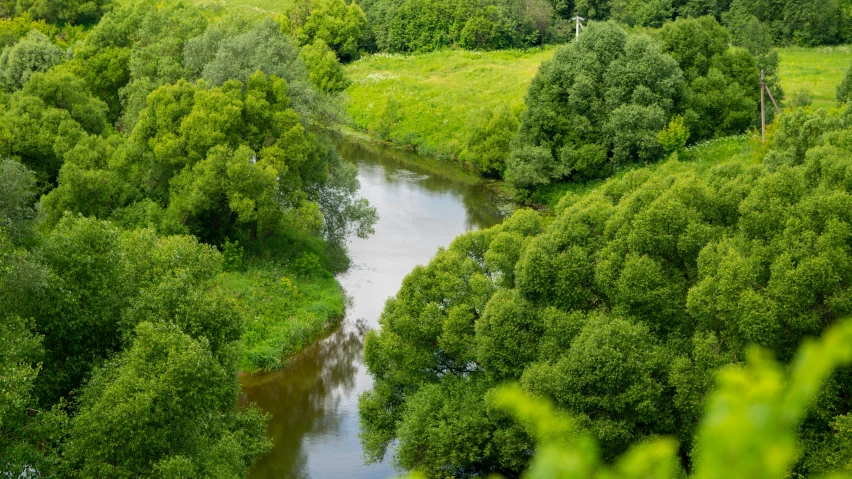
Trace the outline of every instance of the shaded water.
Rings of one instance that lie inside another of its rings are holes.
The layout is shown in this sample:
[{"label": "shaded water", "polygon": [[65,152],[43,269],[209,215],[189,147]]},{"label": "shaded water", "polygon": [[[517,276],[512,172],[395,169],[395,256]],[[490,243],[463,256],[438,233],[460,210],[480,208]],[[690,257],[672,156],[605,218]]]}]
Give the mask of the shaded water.
[{"label": "shaded water", "polygon": [[359,394],[372,386],[363,362],[363,339],[367,329],[378,328],[378,319],[386,300],[397,292],[405,275],[417,265],[427,263],[441,246],[448,246],[455,237],[468,230],[491,226],[499,222],[497,202],[487,189],[434,161],[378,146],[341,141],[337,146],[344,159],[358,164],[362,196],[378,209],[379,219],[375,234],[366,240],[355,239],[350,246],[353,268],[338,278],[353,301],[342,326],[327,338],[301,352],[283,369],[274,373],[244,377],[242,381],[242,400],[255,402],[272,416],[268,432],[275,444],[274,449],[257,462],[250,473],[249,478],[388,478],[396,474],[388,463],[365,465],[362,460],[358,431],[357,401]]}]

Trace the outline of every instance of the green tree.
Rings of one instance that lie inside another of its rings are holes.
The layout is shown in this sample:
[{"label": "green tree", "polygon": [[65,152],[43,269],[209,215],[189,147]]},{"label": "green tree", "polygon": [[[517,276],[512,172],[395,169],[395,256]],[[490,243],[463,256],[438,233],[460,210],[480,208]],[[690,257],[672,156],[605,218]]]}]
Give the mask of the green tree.
[{"label": "green tree", "polygon": [[36,195],[36,179],[34,174],[20,163],[9,159],[0,159],[0,200],[0,229],[14,242],[21,240],[27,232],[29,220],[35,219],[35,211],[33,207]]},{"label": "green tree", "polygon": [[346,0],[300,0],[285,13],[286,24],[285,28],[292,30],[293,35],[302,46],[313,44],[320,39],[333,50],[341,61],[349,61],[357,58],[359,54],[359,41],[366,26],[367,17],[355,1],[351,1],[347,4]]},{"label": "green tree", "polygon": [[62,48],[52,43],[48,37],[38,30],[33,29],[26,36],[12,46],[4,48],[0,54],[0,87],[8,91],[19,90],[35,72],[43,72],[60,63],[65,59],[65,53]]},{"label": "green tree", "polygon": [[87,24],[95,22],[112,7],[112,0],[18,0],[14,8],[9,8],[8,14],[14,14],[19,15],[27,13],[38,19],[43,19],[49,22],[68,23],[82,23]]},{"label": "green tree", "polygon": [[578,42],[560,48],[552,60],[542,65],[527,94],[528,109],[523,113],[519,132],[507,166],[506,179],[521,189],[555,180],[574,178],[594,178],[608,175],[614,166],[640,161],[653,161],[661,156],[663,150],[655,138],[675,109],[684,79],[675,60],[660,51],[656,44],[646,37],[627,35],[620,27],[610,23],[596,23],[588,26]]},{"label": "green tree", "polygon": [[70,444],[66,453],[77,477],[243,477],[254,460],[269,448],[269,442],[264,437],[265,417],[258,409],[234,409],[237,392],[236,376],[221,364],[211,352],[207,341],[187,335],[175,326],[142,323],[137,326],[133,345],[97,371],[81,393],[78,413],[70,424]]},{"label": "green tree", "polygon": [[301,57],[307,67],[309,73],[308,77],[320,92],[333,94],[342,92],[351,84],[351,80],[347,78],[335,54],[322,39],[316,39],[313,44],[305,45],[301,50]]},{"label": "green tree", "polygon": [[[742,133],[749,127],[756,124],[758,117],[759,84],[755,80],[758,70],[757,57],[745,50],[729,48],[730,35],[712,16],[707,16],[696,19],[679,19],[664,26],[660,33],[663,43],[663,49],[675,58],[683,71],[688,85],[683,108],[683,115],[693,141]],[[770,72],[770,82],[774,72]]]}]

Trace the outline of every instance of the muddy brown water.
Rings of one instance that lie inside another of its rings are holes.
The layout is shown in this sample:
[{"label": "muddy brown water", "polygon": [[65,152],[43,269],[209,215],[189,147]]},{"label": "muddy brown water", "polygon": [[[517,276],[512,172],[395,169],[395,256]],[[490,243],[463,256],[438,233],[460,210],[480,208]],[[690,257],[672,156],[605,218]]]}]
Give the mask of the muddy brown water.
[{"label": "muddy brown water", "polygon": [[254,465],[248,477],[252,479],[292,478],[369,478],[384,479],[398,474],[386,460],[378,464],[364,465],[358,436],[359,426],[357,407],[358,396],[373,385],[363,362],[363,341],[366,331],[378,327],[378,319],[386,300],[397,292],[405,275],[417,265],[427,263],[440,247],[449,245],[454,238],[465,231],[492,226],[500,221],[498,201],[491,192],[473,179],[436,161],[382,146],[339,140],[338,149],[345,160],[358,164],[362,196],[378,209],[379,218],[374,235],[365,240],[356,239],[349,245],[353,268],[338,278],[352,301],[343,324],[326,338],[301,352],[278,372],[242,377],[242,402],[255,402],[272,416],[267,432],[274,442],[274,448]]}]

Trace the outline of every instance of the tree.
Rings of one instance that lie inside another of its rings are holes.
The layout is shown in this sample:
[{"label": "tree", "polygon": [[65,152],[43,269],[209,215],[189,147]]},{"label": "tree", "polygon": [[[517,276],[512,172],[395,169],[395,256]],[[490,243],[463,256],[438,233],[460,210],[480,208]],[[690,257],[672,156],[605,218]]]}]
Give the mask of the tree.
[{"label": "tree", "polygon": [[664,26],[660,33],[663,43],[663,49],[675,58],[684,72],[688,87],[683,108],[685,121],[694,141],[740,133],[757,124],[759,85],[755,80],[758,70],[757,57],[745,50],[729,48],[730,35],[711,15],[696,19],[679,19]]},{"label": "tree", "polygon": [[336,55],[323,40],[319,39],[312,44],[303,46],[301,50],[301,57],[308,69],[308,77],[320,92],[332,94],[342,92],[351,84],[351,80],[346,77]]},{"label": "tree", "polygon": [[[799,452],[796,430],[808,408],[817,399],[815,393],[834,369],[848,365],[852,356],[848,343],[852,330],[848,321],[829,330],[820,341],[810,341],[801,347],[793,370],[787,373],[762,350],[752,350],[747,365],[727,369],[718,373],[717,386],[702,420],[697,455],[698,461],[690,476],[699,478],[726,477],[775,479],[788,476]],[[635,444],[623,455],[611,464],[605,464],[596,446],[596,441],[580,428],[579,421],[554,409],[547,401],[530,397],[517,388],[507,387],[492,395],[494,407],[510,411],[515,418],[526,426],[538,443],[537,454],[524,477],[534,478],[561,478],[576,477],[617,478],[650,477],[666,478],[683,477],[686,473],[678,463],[675,455],[676,443],[668,438],[658,438]],[[830,477],[849,477],[837,470]]]},{"label": "tree", "polygon": [[[529,221],[518,213],[496,228],[464,234],[427,264],[414,270],[381,315],[382,330],[368,334],[364,358],[376,385],[361,398],[362,440],[368,457],[379,459],[393,440],[406,445],[405,467],[428,472],[446,470],[458,475],[519,474],[528,461],[521,452],[529,439],[488,406],[501,382],[519,380],[523,390],[552,400],[560,411],[570,414],[596,444],[597,460],[609,462],[631,450],[631,443],[643,443],[663,434],[675,437],[669,453],[689,472],[701,470],[707,436],[703,430],[721,425],[698,423],[702,409],[718,407],[711,394],[714,370],[744,364],[751,344],[770,350],[786,371],[802,366],[792,359],[808,338],[823,334],[850,312],[852,229],[852,192],[845,178],[851,131],[842,120],[850,112],[797,110],[780,118],[760,163],[729,161],[704,171],[689,162],[669,162],[654,168],[637,168],[562,199],[547,227],[525,227]],[[789,422],[765,421],[770,437],[801,443],[803,454],[791,456],[773,471],[807,475],[829,471],[848,458],[843,449],[849,443],[846,418],[852,409],[848,366],[821,380],[816,400]],[[462,457],[447,454],[454,438],[429,432],[460,420],[443,411],[447,403],[462,404],[475,421],[467,426],[490,438],[468,440],[474,452]],[[459,395],[460,381],[468,391],[482,391],[478,399]],[[507,435],[523,438],[514,450],[502,441]],[[716,436],[721,451],[718,460],[733,452]],[[747,409],[737,410],[739,424],[756,425],[745,420]],[[756,399],[768,390],[757,384],[753,392]],[[751,439],[731,443],[752,448]],[[739,378],[733,384],[752,384]]]},{"label": "tree", "polygon": [[89,95],[85,83],[63,69],[53,69],[44,73],[36,73],[24,88],[11,96],[8,107],[0,117],[0,131],[7,133],[0,136],[0,147],[5,155],[19,157],[21,162],[34,171],[41,185],[52,184],[55,180],[66,152],[89,133],[101,133],[106,126],[106,105]]},{"label": "tree", "polygon": [[528,109],[523,113],[519,132],[507,166],[507,179],[517,187],[527,188],[554,180],[573,178],[591,178],[607,176],[614,166],[640,161],[652,161],[660,157],[662,152],[656,137],[674,111],[683,82],[683,76],[675,60],[661,52],[651,40],[645,37],[629,36],[619,27],[610,23],[596,23],[588,26],[578,42],[560,48],[552,60],[542,65],[527,94]]},{"label": "tree", "polygon": [[65,53],[62,48],[52,43],[48,37],[38,30],[33,29],[26,36],[12,46],[4,48],[0,54],[0,87],[8,91],[14,91],[20,89],[35,72],[43,72],[60,63],[65,59]]},{"label": "tree", "polygon": [[7,8],[0,7],[0,16],[7,16],[29,14],[38,19],[42,19],[52,23],[75,23],[90,24],[95,22],[112,7],[112,0],[18,0],[16,4],[9,4]]},{"label": "tree", "polygon": [[70,445],[66,453],[77,477],[225,477],[236,478],[243,477],[254,459],[269,448],[269,441],[263,437],[265,417],[258,409],[235,410],[234,405],[237,392],[236,377],[216,360],[205,340],[194,339],[175,326],[146,323],[137,325],[133,346],[96,372],[82,392],[79,401],[80,412],[72,419],[70,430]]},{"label": "tree", "polygon": [[285,14],[287,25],[300,45],[304,46],[314,44],[317,40],[321,40],[333,50],[341,61],[349,61],[357,58],[359,54],[359,47],[358,43],[366,26],[367,18],[359,6],[353,0],[348,3],[344,0],[302,0],[292,6]]},{"label": "tree", "polygon": [[36,195],[36,179],[34,174],[20,163],[9,159],[0,159],[0,200],[0,229],[14,242],[21,240],[28,231],[28,221],[35,218],[35,211],[33,207]]}]

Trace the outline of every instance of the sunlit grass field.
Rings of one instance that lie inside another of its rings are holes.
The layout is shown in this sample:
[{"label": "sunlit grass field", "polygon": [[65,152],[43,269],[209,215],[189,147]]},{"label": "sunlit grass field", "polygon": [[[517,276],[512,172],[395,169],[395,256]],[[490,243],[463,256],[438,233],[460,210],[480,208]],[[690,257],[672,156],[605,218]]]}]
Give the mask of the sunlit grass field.
[{"label": "sunlit grass field", "polygon": [[836,87],[842,80],[852,61],[852,46],[835,46],[810,48],[798,47],[779,48],[780,60],[780,69],[779,73],[782,86],[788,99],[792,99],[795,94],[800,91],[808,91],[814,107],[830,107],[836,105]]},{"label": "sunlit grass field", "polygon": [[218,4],[226,6],[246,6],[253,7],[274,12],[280,11],[292,4],[293,0],[195,0],[199,3],[206,4]]},{"label": "sunlit grass field", "polygon": [[[486,52],[444,51],[420,55],[372,55],[346,66],[346,72],[354,82],[347,92],[347,108],[353,127],[375,135],[386,112],[389,98],[399,106],[385,137],[395,143],[414,147],[422,153],[442,157],[458,156],[464,146],[471,117],[480,110],[494,109],[502,103],[508,103],[516,112],[522,108],[527,87],[542,62],[552,57],[556,46],[527,52],[515,51]],[[797,92],[806,91],[815,107],[830,107],[835,105],[835,90],[852,62],[852,46],[810,48],[792,47],[779,49],[781,82],[789,105]]]},{"label": "sunlit grass field", "polygon": [[517,111],[523,107],[525,93],[540,64],[553,56],[555,47],[525,51],[474,52],[459,50],[450,50],[418,55],[394,55],[380,54],[369,56],[346,66],[346,72],[354,82],[347,92],[347,110],[356,129],[375,131],[390,98],[398,104],[398,109],[387,136],[396,143],[416,147],[421,153],[445,157],[457,155],[461,150],[467,137],[467,128],[472,115],[481,110],[492,110],[502,104],[507,104]]}]

